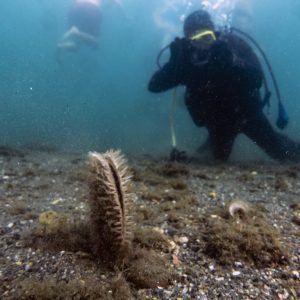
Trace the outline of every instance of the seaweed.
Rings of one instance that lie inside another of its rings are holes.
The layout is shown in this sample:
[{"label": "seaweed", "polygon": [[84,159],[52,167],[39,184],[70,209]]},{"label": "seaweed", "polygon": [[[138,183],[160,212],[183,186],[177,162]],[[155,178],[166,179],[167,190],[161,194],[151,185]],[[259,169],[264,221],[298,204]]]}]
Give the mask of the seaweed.
[{"label": "seaweed", "polygon": [[173,189],[178,190],[187,190],[187,184],[180,180],[176,179],[175,179],[169,183],[171,184],[171,185]]},{"label": "seaweed", "polygon": [[140,223],[144,221],[147,221],[153,218],[155,214],[155,212],[147,207],[143,205],[140,206],[135,208],[135,214],[134,218],[137,223]]},{"label": "seaweed", "polygon": [[176,162],[167,162],[160,166],[159,166],[154,169],[156,173],[163,176],[172,177],[184,176],[189,175],[189,170],[186,165]]},{"label": "seaweed", "polygon": [[120,273],[116,275],[116,276],[112,281],[111,285],[112,295],[114,300],[129,300],[133,299],[130,286],[126,280],[123,273],[121,271]]},{"label": "seaweed", "polygon": [[274,186],[277,191],[285,192],[291,189],[291,185],[289,181],[287,179],[280,177],[278,177],[275,182]]},{"label": "seaweed", "polygon": [[90,240],[89,229],[87,224],[83,222],[75,221],[71,222],[66,216],[51,211],[40,214],[39,220],[40,218],[40,223],[30,230],[31,231],[24,234],[24,240],[25,246],[34,248],[38,248],[50,251],[59,251],[64,250],[74,252],[82,251],[85,252],[90,253]]},{"label": "seaweed", "polygon": [[157,230],[152,228],[137,228],[134,233],[134,237],[133,242],[143,248],[159,250],[165,253],[169,253],[171,245],[169,240],[168,239],[164,234]]},{"label": "seaweed", "polygon": [[160,286],[161,287],[166,287],[170,284],[171,278],[171,272],[168,267],[166,259],[152,250],[148,250],[140,248],[135,248],[135,250],[128,259],[128,264],[126,269],[124,270],[125,276],[136,288],[152,288]]},{"label": "seaweed", "polygon": [[[254,265],[257,267],[266,267],[288,263],[288,255],[287,250],[282,247],[279,240],[279,235],[272,226],[268,224],[263,215],[247,204],[247,210],[239,209],[234,214],[230,213],[229,209],[232,205],[232,203],[224,208],[219,208],[206,218],[206,232],[205,236],[206,244],[204,252],[211,257],[215,258],[220,263],[226,265],[230,265],[237,261],[243,261]],[[241,207],[241,201],[237,201],[236,207]]]},{"label": "seaweed", "polygon": [[[86,277],[78,279],[74,279],[67,281],[58,281],[55,277],[47,276],[43,279],[35,278],[26,278],[15,282],[16,290],[14,294],[14,299],[27,300],[49,300],[82,299],[93,300],[91,299],[108,300],[119,299],[114,297],[108,292],[111,287],[107,284],[102,282],[97,278],[93,276]],[[119,298],[120,300],[125,298]]]}]

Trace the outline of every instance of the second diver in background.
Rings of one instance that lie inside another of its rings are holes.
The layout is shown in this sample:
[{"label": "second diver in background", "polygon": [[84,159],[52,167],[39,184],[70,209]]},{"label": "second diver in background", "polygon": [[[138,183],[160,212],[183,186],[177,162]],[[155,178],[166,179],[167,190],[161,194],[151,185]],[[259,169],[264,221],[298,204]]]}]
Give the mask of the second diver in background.
[{"label": "second diver in background", "polygon": [[58,49],[63,50],[77,50],[83,43],[92,47],[97,47],[101,20],[100,0],[75,0],[71,7],[68,18],[68,25],[69,29],[64,35],[62,41],[58,45]]},{"label": "second diver in background", "polygon": [[[69,12],[68,17],[68,28],[67,32],[63,35],[62,40],[58,43],[57,48],[57,61],[61,63],[61,55],[64,50],[70,51],[74,51],[78,50],[81,46],[85,45],[94,48],[98,48],[100,30],[102,11],[102,0],[74,0]],[[110,0],[110,2],[115,4],[123,10],[121,11],[125,14],[120,0]]]}]

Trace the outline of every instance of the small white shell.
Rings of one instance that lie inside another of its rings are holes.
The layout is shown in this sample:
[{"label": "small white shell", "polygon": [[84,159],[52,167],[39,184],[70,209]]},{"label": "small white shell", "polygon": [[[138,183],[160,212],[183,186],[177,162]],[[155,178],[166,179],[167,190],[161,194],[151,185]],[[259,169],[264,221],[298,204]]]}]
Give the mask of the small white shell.
[{"label": "small white shell", "polygon": [[232,217],[238,212],[243,212],[241,213],[246,214],[250,209],[250,205],[247,203],[241,200],[236,200],[232,202],[229,205],[228,209],[229,213]]}]

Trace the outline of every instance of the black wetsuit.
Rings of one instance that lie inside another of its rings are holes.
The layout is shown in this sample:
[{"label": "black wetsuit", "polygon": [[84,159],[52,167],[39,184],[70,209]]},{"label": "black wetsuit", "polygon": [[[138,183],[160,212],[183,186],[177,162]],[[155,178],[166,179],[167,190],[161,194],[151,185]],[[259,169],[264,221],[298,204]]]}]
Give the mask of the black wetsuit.
[{"label": "black wetsuit", "polygon": [[196,126],[204,126],[208,129],[210,145],[216,159],[227,160],[231,152],[234,141],[239,133],[243,133],[251,139],[269,155],[276,160],[300,160],[300,148],[298,144],[274,130],[262,111],[262,103],[259,90],[262,85],[263,75],[260,63],[250,46],[242,39],[231,33],[218,34],[218,40],[207,50],[198,49],[185,39],[177,39],[170,45],[171,55],[169,62],[154,74],[149,84],[149,90],[155,93],[162,92],[179,85],[186,85],[185,103]]}]

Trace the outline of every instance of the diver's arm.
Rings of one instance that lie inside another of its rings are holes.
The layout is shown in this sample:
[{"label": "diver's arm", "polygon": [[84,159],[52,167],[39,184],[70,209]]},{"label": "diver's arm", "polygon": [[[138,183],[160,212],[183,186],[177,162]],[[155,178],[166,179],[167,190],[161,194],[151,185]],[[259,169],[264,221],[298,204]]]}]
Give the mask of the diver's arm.
[{"label": "diver's arm", "polygon": [[167,63],[159,70],[153,75],[148,86],[149,91],[156,93],[162,92],[175,87],[180,84],[184,84],[184,79],[187,72],[189,49],[185,39],[176,38],[174,42],[172,42],[170,46],[170,50],[171,54],[169,62]]},{"label": "diver's arm", "polygon": [[164,65],[162,69],[158,70],[152,77],[150,81],[148,86],[148,90],[151,92],[156,93],[162,92],[172,88],[175,87],[181,83],[178,75],[176,69],[176,64],[175,66],[170,62],[168,62],[168,63]]}]

